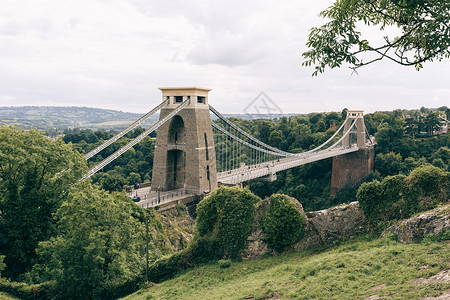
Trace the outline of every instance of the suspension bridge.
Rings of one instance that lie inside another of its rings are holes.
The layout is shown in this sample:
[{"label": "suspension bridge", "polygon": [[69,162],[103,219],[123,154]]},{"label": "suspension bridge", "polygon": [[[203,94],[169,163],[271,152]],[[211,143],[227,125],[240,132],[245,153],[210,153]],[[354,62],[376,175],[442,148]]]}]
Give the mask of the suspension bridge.
[{"label": "suspension bridge", "polygon": [[[299,153],[286,152],[259,140],[224,116],[218,111],[208,104],[208,89],[193,87],[181,87],[177,88],[161,88],[163,100],[159,105],[110,139],[86,154],[86,159],[90,159],[115,142],[159,111],[160,115],[159,120],[126,145],[93,167],[83,176],[83,180],[92,176],[142,140],[152,132],[157,131],[151,186],[142,187],[132,191],[132,196],[140,200],[137,205],[147,207],[189,200],[191,196],[208,194],[219,185],[236,185],[252,179],[276,180],[276,173],[312,162],[334,157],[333,165],[332,188],[339,189],[349,181],[356,181],[368,174],[373,166],[373,146],[364,124],[363,111],[349,110],[346,118],[335,132],[324,142],[313,149]],[[349,168],[355,169],[353,173]]]}]

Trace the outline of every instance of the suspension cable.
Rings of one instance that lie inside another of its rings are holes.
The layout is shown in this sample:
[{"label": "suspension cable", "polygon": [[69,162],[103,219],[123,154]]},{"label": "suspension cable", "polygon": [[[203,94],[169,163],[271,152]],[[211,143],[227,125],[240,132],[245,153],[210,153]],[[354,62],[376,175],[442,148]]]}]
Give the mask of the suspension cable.
[{"label": "suspension cable", "polygon": [[110,139],[105,142],[88,153],[85,156],[87,160],[94,156],[105,148],[107,147],[135,128],[142,123],[156,112],[160,110],[164,105],[168,104],[169,100],[164,101],[149,112],[140,118],[124,129]]},{"label": "suspension cable", "polygon": [[169,120],[190,103],[190,100],[186,100],[181,104],[174,110],[161,120],[156,123],[149,128],[132,141],[105,159],[97,165],[90,169],[87,174],[86,174],[80,179],[83,180],[90,177],[96,173],[104,167],[113,161],[131,148],[138,143],[148,135],[157,129],[164,124]]},{"label": "suspension cable", "polygon": [[[212,126],[236,141],[249,147],[257,150],[264,153],[268,153],[276,155],[280,155],[280,153],[264,149],[257,146],[251,144],[241,139],[223,128],[219,125],[215,123],[212,123]],[[289,156],[292,156],[292,154],[288,152]],[[282,156],[286,156],[288,155],[284,155]]]}]

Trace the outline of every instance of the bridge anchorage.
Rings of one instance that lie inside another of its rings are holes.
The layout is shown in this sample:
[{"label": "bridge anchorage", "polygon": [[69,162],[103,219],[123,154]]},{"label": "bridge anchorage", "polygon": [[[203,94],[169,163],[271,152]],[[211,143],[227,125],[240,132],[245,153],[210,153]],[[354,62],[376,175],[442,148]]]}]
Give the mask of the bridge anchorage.
[{"label": "bridge anchorage", "polygon": [[208,93],[210,89],[191,87],[175,87],[171,88],[161,88],[163,101],[152,110],[97,148],[86,154],[87,160],[138,126],[156,112],[160,111],[159,121],[151,126],[135,139],[91,169],[82,179],[90,177],[139,142],[153,131],[157,132],[151,185],[131,190],[132,196],[139,199],[138,205],[142,207],[160,206],[166,208],[193,201],[215,189],[219,185],[235,185],[257,178],[274,181],[278,172],[313,162],[333,157],[333,166],[331,182],[331,193],[334,194],[347,184],[360,182],[373,168],[374,154],[373,145],[364,125],[363,111],[349,109],[345,120],[332,136],[316,148],[300,153],[290,153],[264,143],[245,131],[208,104]]}]

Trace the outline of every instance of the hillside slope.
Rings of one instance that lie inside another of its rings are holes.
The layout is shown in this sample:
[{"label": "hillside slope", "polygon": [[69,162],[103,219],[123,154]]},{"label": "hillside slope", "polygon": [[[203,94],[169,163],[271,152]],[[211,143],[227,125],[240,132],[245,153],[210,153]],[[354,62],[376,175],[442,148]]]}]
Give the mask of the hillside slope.
[{"label": "hillside slope", "polygon": [[[17,125],[26,128],[36,128],[42,130],[63,130],[70,127],[79,127],[89,129],[101,129],[105,130],[114,129],[122,129],[142,116],[146,113],[132,113],[106,109],[83,107],[68,107],[46,106],[0,107],[0,124],[13,125]],[[245,119],[264,118],[268,119],[267,115],[229,114],[225,114],[226,117],[236,117]],[[159,119],[159,113],[156,113],[152,116],[143,124],[144,127],[155,122]],[[293,114],[278,114],[276,115],[270,115],[271,118],[295,115]]]},{"label": "hillside slope", "polygon": [[[292,253],[286,255],[232,263],[231,267],[223,269],[216,263],[201,266],[173,279],[137,292],[124,299],[420,299],[430,296],[437,296],[450,291],[449,273],[450,265],[450,245],[448,241],[434,242],[426,240],[419,244],[400,244],[390,236],[374,240],[365,235],[319,253],[308,251]],[[427,278],[437,274],[437,280],[416,280],[420,278]]]},{"label": "hillside slope", "polygon": [[[43,130],[56,129],[63,130],[69,127],[80,127],[94,129],[104,128],[103,129],[122,128],[141,117],[144,113],[141,114],[96,108],[80,107],[62,107],[40,106],[27,106],[25,107],[0,107],[0,122],[9,125],[16,125],[27,128],[33,127]],[[158,115],[153,115],[150,121],[154,121],[158,119]]]}]

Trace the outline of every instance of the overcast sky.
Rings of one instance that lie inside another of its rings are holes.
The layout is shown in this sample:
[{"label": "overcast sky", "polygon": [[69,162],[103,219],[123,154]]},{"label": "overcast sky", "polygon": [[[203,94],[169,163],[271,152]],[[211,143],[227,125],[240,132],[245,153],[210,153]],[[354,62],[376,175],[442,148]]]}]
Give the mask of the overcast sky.
[{"label": "overcast sky", "polygon": [[385,61],[360,69],[358,75],[352,75],[347,67],[329,70],[317,77],[311,77],[312,68],[302,67],[301,53],[307,50],[305,45],[310,28],[326,22],[317,16],[319,12],[332,4],[332,0],[301,1],[297,0],[219,1],[195,0],[188,1],[174,0],[64,0],[2,0],[0,15],[0,106],[48,105],[53,106],[86,106],[142,113],[149,111],[161,101],[161,94],[157,87],[184,86],[195,86],[211,88],[209,103],[223,113],[240,113],[263,90],[284,113],[302,113],[328,111],[340,111],[344,108],[364,110],[368,112],[406,108],[450,106],[450,61],[427,63],[420,72]]}]

